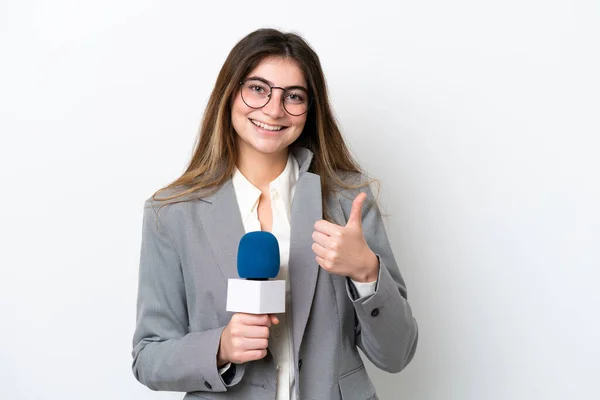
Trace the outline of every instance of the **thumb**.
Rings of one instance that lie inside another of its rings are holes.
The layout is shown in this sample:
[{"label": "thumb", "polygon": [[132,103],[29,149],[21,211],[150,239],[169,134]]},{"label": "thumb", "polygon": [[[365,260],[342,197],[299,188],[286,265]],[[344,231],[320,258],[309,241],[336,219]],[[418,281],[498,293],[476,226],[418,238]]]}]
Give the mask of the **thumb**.
[{"label": "thumb", "polygon": [[367,196],[367,193],[362,192],[357,195],[352,204],[351,212],[348,220],[346,226],[353,225],[357,226],[362,227],[362,207],[363,203]]}]

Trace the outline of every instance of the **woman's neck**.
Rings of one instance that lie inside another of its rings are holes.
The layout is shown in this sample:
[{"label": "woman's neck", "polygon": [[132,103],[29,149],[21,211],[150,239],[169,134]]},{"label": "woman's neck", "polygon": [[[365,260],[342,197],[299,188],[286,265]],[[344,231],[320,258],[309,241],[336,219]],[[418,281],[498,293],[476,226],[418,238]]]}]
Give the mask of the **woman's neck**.
[{"label": "woman's neck", "polygon": [[268,185],[280,175],[284,170],[286,166],[288,158],[288,152],[287,151],[275,154],[266,154],[255,151],[251,152],[245,151],[238,151],[238,156],[236,166],[245,177],[256,187],[260,189],[268,189]]}]

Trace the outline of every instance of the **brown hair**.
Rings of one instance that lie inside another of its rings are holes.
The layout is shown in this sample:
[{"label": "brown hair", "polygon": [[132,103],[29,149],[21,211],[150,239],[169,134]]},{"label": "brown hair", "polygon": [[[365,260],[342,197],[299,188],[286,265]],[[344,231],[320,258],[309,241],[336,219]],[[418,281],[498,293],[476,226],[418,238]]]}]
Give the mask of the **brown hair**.
[{"label": "brown hair", "polygon": [[[294,59],[305,76],[312,101],[303,131],[294,144],[308,148],[314,155],[309,171],[319,175],[321,179],[324,217],[330,220],[327,208],[327,199],[332,192],[338,188],[355,189],[365,186],[370,182],[359,182],[356,186],[343,181],[342,177],[351,173],[361,173],[360,168],[351,155],[344,141],[331,109],[325,79],[318,56],[303,38],[293,33],[283,33],[274,29],[259,29],[247,35],[233,47],[221,69],[206,108],[192,158],[186,170],[181,177],[155,193],[153,199],[161,201],[183,201],[188,195],[198,193],[205,195],[212,193],[230,178],[234,170],[237,157],[235,141],[236,135],[231,122],[231,108],[232,100],[239,89],[239,84],[264,58],[273,56]],[[159,193],[173,189],[173,193],[166,197],[156,198]]]}]

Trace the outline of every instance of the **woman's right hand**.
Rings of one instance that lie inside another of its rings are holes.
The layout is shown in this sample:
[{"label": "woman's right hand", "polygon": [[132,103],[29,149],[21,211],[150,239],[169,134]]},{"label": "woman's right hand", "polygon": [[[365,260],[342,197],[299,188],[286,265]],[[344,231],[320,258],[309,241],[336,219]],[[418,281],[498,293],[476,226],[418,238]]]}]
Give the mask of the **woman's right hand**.
[{"label": "woman's right hand", "polygon": [[239,364],[264,358],[267,352],[269,333],[269,329],[272,324],[279,325],[279,320],[275,315],[267,314],[262,314],[258,315],[242,313],[236,313],[222,332],[217,357],[217,366],[221,367],[229,362]]}]

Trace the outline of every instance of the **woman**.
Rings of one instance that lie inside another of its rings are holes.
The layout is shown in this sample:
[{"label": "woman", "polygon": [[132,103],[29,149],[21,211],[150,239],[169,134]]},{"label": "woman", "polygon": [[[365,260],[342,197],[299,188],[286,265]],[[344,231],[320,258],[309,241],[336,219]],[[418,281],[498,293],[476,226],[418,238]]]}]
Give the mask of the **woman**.
[{"label": "woman", "polygon": [[[150,389],[188,392],[184,399],[362,399],[377,398],[356,347],[378,367],[388,372],[399,372],[412,360],[418,337],[417,325],[406,298],[406,289],[390,247],[369,184],[350,155],[331,112],[324,76],[317,55],[300,36],[267,29],[250,33],[233,48],[221,70],[206,109],[194,155],[184,175],[149,199],[145,206],[139,282],[137,327],[134,335],[133,370],[136,378]],[[243,233],[257,230],[270,231],[278,238],[281,255],[280,277],[288,282],[286,314],[255,315],[225,312],[227,278],[236,278],[236,248]]]}]

